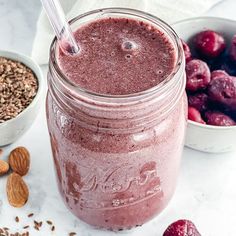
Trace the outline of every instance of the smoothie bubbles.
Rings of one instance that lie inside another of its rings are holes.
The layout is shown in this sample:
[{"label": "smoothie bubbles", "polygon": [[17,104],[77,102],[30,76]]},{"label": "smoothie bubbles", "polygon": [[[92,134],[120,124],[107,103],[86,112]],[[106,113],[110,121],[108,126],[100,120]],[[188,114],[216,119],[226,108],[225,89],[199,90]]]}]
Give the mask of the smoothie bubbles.
[{"label": "smoothie bubbles", "polygon": [[167,205],[175,190],[185,135],[187,106],[185,92],[185,85],[184,62],[181,42],[171,28],[159,19],[155,17],[142,12],[129,9],[103,9],[84,14],[73,19],[70,23],[80,50],[77,54],[73,55],[64,52],[59,48],[58,41],[54,40],[51,47],[48,78],[49,89],[47,99],[47,112],[48,126],[60,193],[69,209],[80,219],[91,225],[112,230],[129,229],[143,224],[161,212]]}]

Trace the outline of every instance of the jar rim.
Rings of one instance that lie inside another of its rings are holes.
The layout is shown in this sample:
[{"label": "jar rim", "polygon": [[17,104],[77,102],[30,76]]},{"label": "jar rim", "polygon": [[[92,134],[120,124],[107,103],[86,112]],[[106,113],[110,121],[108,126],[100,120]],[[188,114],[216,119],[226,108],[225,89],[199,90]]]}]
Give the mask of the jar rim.
[{"label": "jar rim", "polygon": [[[176,59],[175,63],[174,68],[170,74],[162,81],[155,86],[140,92],[122,95],[104,94],[97,93],[80,87],[72,82],[63,72],[58,64],[56,57],[56,48],[58,45],[58,41],[56,37],[53,40],[50,47],[50,54],[49,69],[53,71],[57,76],[62,84],[69,89],[79,95],[90,98],[96,100],[102,99],[106,99],[106,102],[111,102],[115,100],[117,102],[123,102],[123,100],[131,100],[135,99],[135,100],[167,90],[172,84],[171,82],[180,69],[184,59],[181,41],[174,29],[164,21],[157,17],[149,13],[143,11],[127,8],[120,8],[116,7],[114,8],[105,8],[93,10],[77,16],[70,20],[69,23],[71,25],[80,20],[88,16],[99,14],[103,15],[104,14],[125,14],[129,16],[135,16],[150,22],[159,26],[170,38],[175,45],[177,50],[176,55]],[[179,80],[181,79],[179,76]]]}]

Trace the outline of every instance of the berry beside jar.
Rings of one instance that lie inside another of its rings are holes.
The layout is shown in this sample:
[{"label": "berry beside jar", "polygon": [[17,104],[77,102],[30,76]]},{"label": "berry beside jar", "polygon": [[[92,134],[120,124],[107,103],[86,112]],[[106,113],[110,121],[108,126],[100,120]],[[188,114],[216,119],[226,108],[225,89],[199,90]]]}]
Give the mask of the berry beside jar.
[{"label": "berry beside jar", "polygon": [[186,42],[182,41],[186,62],[186,76],[187,78],[186,89],[188,97],[188,105],[189,103],[188,116],[189,120],[204,124],[219,126],[232,126],[236,125],[236,33],[228,46],[224,37],[219,33],[212,30],[207,30],[198,33],[193,38],[192,49]]}]

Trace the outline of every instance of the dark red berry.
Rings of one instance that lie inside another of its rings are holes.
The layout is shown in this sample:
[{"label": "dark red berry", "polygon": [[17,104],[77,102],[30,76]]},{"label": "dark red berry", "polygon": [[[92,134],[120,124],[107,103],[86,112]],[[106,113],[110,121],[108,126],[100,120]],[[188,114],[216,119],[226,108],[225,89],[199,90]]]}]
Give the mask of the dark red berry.
[{"label": "dark red berry", "polygon": [[236,61],[236,35],[234,35],[232,39],[229,51],[229,55],[232,61],[233,60],[235,63]]},{"label": "dark red berry", "polygon": [[191,221],[187,220],[178,220],[170,225],[165,231],[163,235],[164,236],[201,236],[196,227]]},{"label": "dark red berry", "polygon": [[188,119],[199,123],[205,124],[205,122],[202,118],[200,113],[196,108],[192,107],[188,107]]},{"label": "dark red berry", "polygon": [[220,126],[232,126],[236,125],[235,121],[232,119],[227,115],[221,112],[219,112],[209,111],[205,113],[205,116],[207,124],[211,125]]},{"label": "dark red berry", "polygon": [[196,59],[189,61],[186,66],[186,70],[187,82],[186,86],[187,90],[194,92],[200,89],[205,89],[208,85],[210,81],[210,77],[211,77],[209,68],[206,63],[200,60]]},{"label": "dark red berry", "polygon": [[212,71],[211,74],[211,80],[214,80],[216,78],[221,78],[219,77],[224,78],[229,76],[229,75],[226,71],[222,70],[214,70],[216,71]]},{"label": "dark red berry", "polygon": [[182,43],[185,57],[186,63],[190,61],[192,56],[191,57],[191,52],[189,47],[186,42],[182,40]]},{"label": "dark red berry", "polygon": [[212,101],[217,102],[223,105],[227,108],[233,110],[235,110],[236,108],[236,77],[229,76],[227,77],[222,77],[216,78],[211,81],[209,85],[208,90],[209,97]]},{"label": "dark red berry", "polygon": [[190,95],[189,94],[188,100],[189,106],[192,107],[196,108],[198,111],[202,112],[206,110],[207,110],[208,106],[208,95],[204,93],[196,93],[198,94]]},{"label": "dark red berry", "polygon": [[195,36],[194,41],[196,50],[202,55],[209,58],[213,58],[218,56],[223,52],[226,47],[226,44],[224,39],[223,36],[216,32],[211,30],[207,30],[199,33]]}]

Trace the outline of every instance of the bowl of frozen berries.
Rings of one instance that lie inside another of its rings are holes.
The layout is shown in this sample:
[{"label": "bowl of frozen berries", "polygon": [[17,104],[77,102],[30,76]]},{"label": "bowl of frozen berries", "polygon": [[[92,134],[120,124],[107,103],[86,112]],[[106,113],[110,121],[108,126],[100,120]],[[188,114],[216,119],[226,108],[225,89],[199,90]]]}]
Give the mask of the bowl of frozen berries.
[{"label": "bowl of frozen berries", "polygon": [[186,140],[186,146],[197,150],[215,153],[226,152],[236,150],[236,22],[231,20],[211,17],[201,17],[185,20],[177,23],[173,26],[182,40],[186,63],[186,91],[188,98],[188,124]]}]

